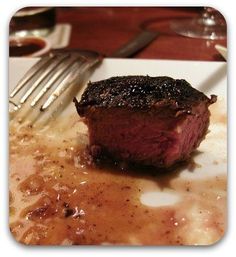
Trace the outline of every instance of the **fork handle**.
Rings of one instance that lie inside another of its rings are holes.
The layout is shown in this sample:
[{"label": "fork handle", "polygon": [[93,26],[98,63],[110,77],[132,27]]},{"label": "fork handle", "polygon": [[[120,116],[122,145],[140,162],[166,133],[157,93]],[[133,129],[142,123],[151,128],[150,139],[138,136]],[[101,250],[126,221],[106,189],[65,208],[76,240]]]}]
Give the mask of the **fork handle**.
[{"label": "fork handle", "polygon": [[154,40],[159,34],[159,32],[154,31],[142,30],[142,31],[127,43],[110,55],[108,56],[110,57],[121,58],[134,56],[133,55],[144,48]]}]

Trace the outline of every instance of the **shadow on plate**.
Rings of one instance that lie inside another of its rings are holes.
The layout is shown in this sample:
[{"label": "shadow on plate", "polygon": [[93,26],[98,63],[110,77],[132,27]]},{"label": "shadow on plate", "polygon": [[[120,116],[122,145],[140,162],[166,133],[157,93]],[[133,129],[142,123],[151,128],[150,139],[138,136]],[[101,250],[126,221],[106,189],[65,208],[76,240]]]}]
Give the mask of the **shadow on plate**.
[{"label": "shadow on plate", "polygon": [[166,188],[171,188],[171,181],[179,177],[180,173],[187,169],[190,172],[195,172],[193,171],[201,166],[195,162],[194,158],[198,156],[203,153],[197,150],[192,153],[192,155],[188,160],[182,161],[173,166],[169,168],[157,168],[152,166],[148,166],[131,164],[124,162],[120,162],[114,161],[110,158],[105,158],[96,160],[92,165],[92,169],[93,168],[102,172],[107,172],[118,175],[122,174],[127,175],[131,177],[144,179],[154,181],[158,184],[158,187],[162,190]]},{"label": "shadow on plate", "polygon": [[207,92],[211,89],[225,77],[227,76],[227,65],[224,65],[219,68],[209,77],[201,84],[200,84],[198,88],[200,91]]}]

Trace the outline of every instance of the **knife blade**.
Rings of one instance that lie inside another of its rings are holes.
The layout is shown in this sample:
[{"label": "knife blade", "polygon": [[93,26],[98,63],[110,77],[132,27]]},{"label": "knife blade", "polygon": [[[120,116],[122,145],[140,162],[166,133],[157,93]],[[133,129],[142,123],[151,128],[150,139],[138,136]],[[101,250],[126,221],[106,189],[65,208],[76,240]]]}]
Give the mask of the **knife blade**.
[{"label": "knife blade", "polygon": [[122,46],[120,48],[110,55],[109,56],[109,57],[118,58],[132,57],[132,56],[146,47],[155,39],[156,39],[159,34],[159,32],[155,31],[142,30],[142,31],[128,42]]}]

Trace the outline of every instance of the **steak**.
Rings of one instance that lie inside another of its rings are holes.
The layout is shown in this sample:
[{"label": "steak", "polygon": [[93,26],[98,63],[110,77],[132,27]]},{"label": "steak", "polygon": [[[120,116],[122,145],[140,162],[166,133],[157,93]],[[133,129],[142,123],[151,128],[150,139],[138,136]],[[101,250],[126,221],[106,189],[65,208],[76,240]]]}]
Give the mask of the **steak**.
[{"label": "steak", "polygon": [[109,156],[116,160],[122,160],[136,164],[149,165],[157,167],[167,168],[180,161],[186,160],[190,155],[199,145],[204,138],[208,129],[210,113],[207,107],[216,101],[216,96],[212,95],[210,99],[205,95],[194,88],[186,81],[182,79],[175,79],[164,76],[160,77],[140,76],[124,76],[122,77],[114,77],[93,83],[89,82],[88,85],[79,102],[74,98],[74,102],[78,113],[84,120],[88,127],[89,135],[89,147],[91,154],[94,158],[98,158],[102,155]]}]

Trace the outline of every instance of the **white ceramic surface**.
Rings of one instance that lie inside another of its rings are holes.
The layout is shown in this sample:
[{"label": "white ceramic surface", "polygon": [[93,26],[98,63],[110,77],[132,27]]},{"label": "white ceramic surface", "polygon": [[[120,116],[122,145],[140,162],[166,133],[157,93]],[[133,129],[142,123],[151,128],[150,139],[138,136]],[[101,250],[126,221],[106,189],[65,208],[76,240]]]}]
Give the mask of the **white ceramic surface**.
[{"label": "white ceramic surface", "polygon": [[[94,81],[108,78],[112,76],[131,75],[169,76],[176,78],[183,78],[190,82],[193,86],[202,91],[207,95],[216,94],[221,104],[220,112],[224,115],[227,111],[227,64],[224,62],[211,62],[189,61],[155,60],[120,59],[111,59],[104,59],[103,63],[97,68],[89,80]],[[212,131],[207,136],[198,149],[200,153],[194,159],[198,165],[193,172],[186,169],[181,172],[179,176],[183,178],[193,179],[198,178],[204,178],[214,176],[218,174],[226,174],[227,170],[227,130],[226,126],[219,123],[211,123],[209,130]],[[39,59],[36,58],[11,58],[9,62],[9,88],[13,88],[26,71]],[[152,189],[149,194],[144,195],[141,201],[152,206],[160,206],[162,202],[158,203],[157,202],[158,193],[157,195]],[[170,203],[174,203],[173,192],[166,191],[165,199],[169,197]],[[65,111],[66,113],[75,111],[73,103]],[[220,139],[219,134],[225,135]],[[217,161],[217,166],[213,163]],[[153,197],[153,202],[150,198]]]},{"label": "white ceramic surface", "polygon": [[[171,180],[171,184],[164,186],[158,183],[158,178],[155,180],[149,180],[142,178],[137,181],[143,189],[142,193],[139,200],[147,208],[162,208],[171,206],[174,207],[187,199],[191,204],[183,209],[177,209],[175,215],[182,222],[187,222],[187,244],[210,244],[218,239],[218,232],[210,222],[216,216],[217,212],[225,214],[226,210],[225,205],[221,201],[226,195],[226,182],[223,182],[223,189],[217,189],[218,177],[225,177],[227,170],[227,130],[225,118],[227,113],[227,64],[223,62],[178,61],[164,60],[111,59],[105,59],[99,67],[98,67],[90,78],[91,81],[106,79],[112,76],[133,75],[168,76],[175,78],[187,79],[193,86],[202,91],[209,96],[214,93],[218,96],[218,100],[212,110],[212,120],[209,129],[210,131],[198,149],[198,153],[194,158],[194,162],[198,165],[192,170],[187,167],[182,167],[180,172]],[[39,58],[12,58],[9,62],[9,88],[12,89],[23,75]],[[60,115],[77,115],[72,102]],[[192,184],[193,190],[182,190],[178,183],[184,183],[184,185]],[[208,202],[206,195],[213,195],[217,195],[212,201]],[[176,220],[172,225],[179,226]],[[224,118],[222,123],[219,117]],[[77,97],[80,98],[81,91]]]}]

